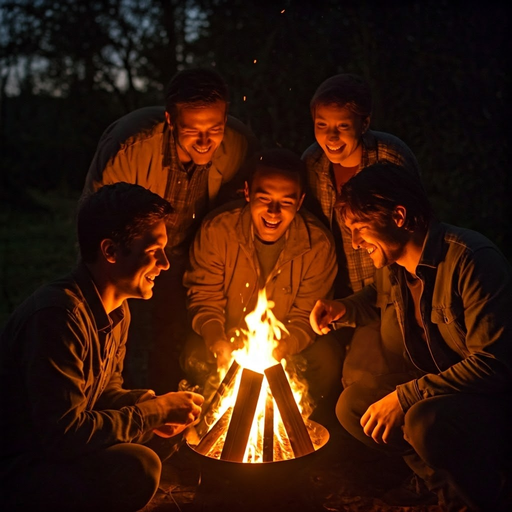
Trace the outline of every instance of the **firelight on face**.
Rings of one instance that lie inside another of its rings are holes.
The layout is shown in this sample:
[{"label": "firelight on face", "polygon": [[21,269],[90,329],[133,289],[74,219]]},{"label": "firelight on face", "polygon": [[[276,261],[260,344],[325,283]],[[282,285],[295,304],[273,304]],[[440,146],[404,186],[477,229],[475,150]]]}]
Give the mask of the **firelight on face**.
[{"label": "firelight on face", "polygon": [[347,108],[343,108],[336,105],[319,105],[315,108],[314,123],[314,127],[315,137],[318,143],[322,148],[330,162],[348,167],[352,167],[360,164],[362,155],[361,137],[368,126],[369,119],[357,115]]},{"label": "firelight on face", "polygon": [[246,182],[245,197],[249,204],[255,234],[263,241],[271,243],[280,239],[286,231],[293,220],[303,201],[304,195],[297,177],[288,172],[269,168],[260,168],[253,179],[250,190]]},{"label": "firelight on face", "polygon": [[176,140],[178,157],[183,164],[192,161],[197,165],[206,165],[211,161],[216,150],[221,143],[223,139],[226,120],[226,103],[222,101],[218,101],[210,105],[199,107],[194,107],[178,106],[176,119],[174,123],[166,111],[166,117],[167,121],[173,130]]}]

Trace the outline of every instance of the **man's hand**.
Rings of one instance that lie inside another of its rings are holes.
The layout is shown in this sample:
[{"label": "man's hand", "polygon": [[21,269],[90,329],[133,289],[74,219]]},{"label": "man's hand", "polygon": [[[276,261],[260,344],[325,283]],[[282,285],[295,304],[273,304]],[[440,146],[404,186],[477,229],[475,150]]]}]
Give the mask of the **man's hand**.
[{"label": "man's hand", "polygon": [[361,418],[360,423],[363,428],[365,434],[379,444],[385,444],[403,439],[402,429],[405,415],[399,403],[397,391],[396,390],[370,406]]},{"label": "man's hand", "polygon": [[345,306],[341,302],[326,300],[318,300],[310,314],[310,324],[314,331],[319,335],[327,334],[331,330],[328,326],[330,323],[339,319],[345,314],[346,310]]},{"label": "man's hand", "polygon": [[231,343],[224,339],[219,339],[210,346],[210,350],[217,362],[217,367],[220,368],[228,366],[232,358],[232,353],[235,348],[235,344]]},{"label": "man's hand", "polygon": [[178,434],[191,424],[197,420],[201,412],[201,407],[204,401],[204,397],[198,393],[188,392],[171,392],[154,398],[159,401],[159,405],[164,408],[166,415],[164,424],[153,431],[162,437],[171,437]]},{"label": "man's hand", "polygon": [[277,342],[277,346],[273,349],[272,354],[275,360],[279,362],[287,356],[289,355],[289,346],[286,340],[287,339],[282,339]]}]

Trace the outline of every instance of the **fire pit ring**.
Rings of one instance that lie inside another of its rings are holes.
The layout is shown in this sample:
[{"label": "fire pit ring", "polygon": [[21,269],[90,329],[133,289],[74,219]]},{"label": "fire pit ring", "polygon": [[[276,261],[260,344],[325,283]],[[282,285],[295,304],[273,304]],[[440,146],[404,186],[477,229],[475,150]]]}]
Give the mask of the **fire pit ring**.
[{"label": "fire pit ring", "polygon": [[297,458],[271,462],[251,463],[234,462],[205,456],[198,452],[189,443],[185,445],[192,458],[197,462],[200,474],[199,482],[193,502],[198,512],[306,512],[323,510],[318,502],[310,480],[310,469],[317,457],[319,450],[323,449],[329,439],[328,430],[318,423],[308,420],[319,439],[315,451]]}]

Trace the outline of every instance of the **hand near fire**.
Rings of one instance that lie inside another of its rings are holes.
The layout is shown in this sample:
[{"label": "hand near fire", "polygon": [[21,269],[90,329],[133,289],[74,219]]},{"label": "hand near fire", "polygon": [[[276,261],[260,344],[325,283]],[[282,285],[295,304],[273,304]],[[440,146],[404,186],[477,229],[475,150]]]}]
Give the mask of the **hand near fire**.
[{"label": "hand near fire", "polygon": [[331,329],[328,324],[340,319],[345,314],[346,309],[343,303],[330,300],[322,300],[317,300],[317,301],[313,309],[310,314],[310,323],[313,330],[319,335],[327,334]]},{"label": "hand near fire", "polygon": [[403,442],[402,428],[405,416],[398,399],[397,391],[395,390],[370,406],[361,418],[360,423],[363,428],[365,434],[379,444],[387,444]]},{"label": "hand near fire", "polygon": [[204,397],[197,393],[185,391],[179,392],[171,392],[160,396],[156,396],[154,400],[160,402],[159,404],[163,409],[165,417],[165,423],[152,431],[161,437],[172,437],[180,433],[197,420],[201,412],[201,407],[204,401]]}]

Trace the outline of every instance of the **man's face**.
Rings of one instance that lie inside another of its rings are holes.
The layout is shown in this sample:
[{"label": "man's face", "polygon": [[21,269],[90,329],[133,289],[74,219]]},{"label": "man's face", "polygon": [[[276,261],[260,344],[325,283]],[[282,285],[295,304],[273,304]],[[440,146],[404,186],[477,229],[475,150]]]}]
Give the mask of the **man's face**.
[{"label": "man's face", "polygon": [[211,161],[214,153],[223,140],[224,132],[226,121],[226,110],[227,106],[225,102],[219,100],[215,103],[207,106],[199,107],[179,106],[178,104],[176,119],[172,120],[169,114],[166,111],[166,119],[174,133],[177,146],[177,151],[180,162],[185,163],[192,161],[197,165],[205,165]]},{"label": "man's face", "polygon": [[304,198],[298,179],[288,172],[264,167],[259,169],[254,177],[250,188],[245,183],[245,198],[249,202],[254,231],[259,238],[266,242],[275,242],[285,233],[300,207]]},{"label": "man's face", "polygon": [[113,278],[119,297],[123,300],[127,298],[137,298],[148,299],[152,297],[155,278],[159,275],[161,271],[169,269],[169,263],[164,250],[167,243],[167,236],[165,222],[161,221],[152,226],[142,235],[134,239],[128,249],[122,248],[117,249]]},{"label": "man's face", "polygon": [[388,223],[383,224],[374,220],[361,221],[355,219],[351,213],[347,212],[345,219],[345,223],[351,232],[352,238],[352,244],[355,249],[365,250],[370,256],[376,268],[382,268],[398,261],[404,256],[405,246],[404,230],[399,227],[394,219],[390,219]]},{"label": "man's face", "polygon": [[330,162],[348,167],[352,167],[360,164],[362,155],[361,137],[368,127],[369,123],[369,118],[363,118],[348,109],[333,105],[319,105],[315,108],[314,123],[314,130],[316,139],[318,143],[322,148]]}]

